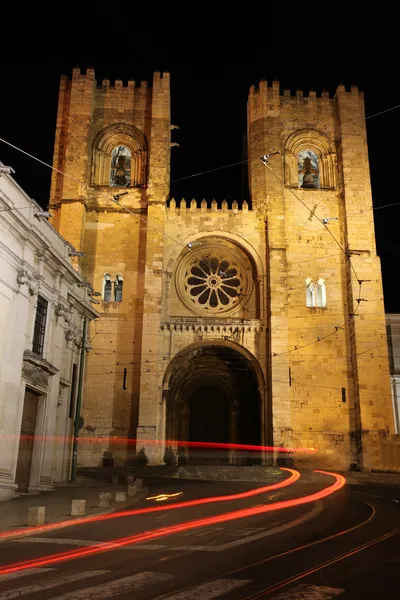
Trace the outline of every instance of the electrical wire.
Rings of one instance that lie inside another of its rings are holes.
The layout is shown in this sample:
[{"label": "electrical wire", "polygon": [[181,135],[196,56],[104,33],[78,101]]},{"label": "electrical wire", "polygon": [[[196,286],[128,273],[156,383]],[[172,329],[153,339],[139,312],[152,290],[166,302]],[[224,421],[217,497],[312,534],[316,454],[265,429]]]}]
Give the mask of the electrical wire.
[{"label": "electrical wire", "polygon": [[[287,188],[295,197],[310,213],[314,217],[319,221],[328,232],[348,260],[351,268],[353,271],[359,284],[359,300],[350,318],[340,327],[344,327],[351,319],[358,309],[361,301],[361,288],[363,281],[359,279],[349,256],[326,224],[315,214],[314,210],[310,209],[307,205],[291,188]],[[119,203],[118,198],[114,197],[111,198],[103,194],[98,194],[98,196],[102,196],[115,203],[124,211],[134,215],[137,219],[142,221],[156,230],[165,237],[184,248],[188,248],[188,246],[171,237],[162,230],[148,223],[148,219],[145,219],[127,207]],[[0,141],[7,144],[15,149],[64,176],[74,181],[87,188],[90,187],[88,183],[77,180],[52,166],[38,158],[5,140],[0,137]],[[239,162],[209,170],[197,173],[171,181],[170,183],[200,176],[211,172],[218,171],[238,165],[247,163],[249,161],[239,161]],[[280,182],[284,188],[286,187],[284,182],[266,162],[264,164],[268,169]],[[321,341],[332,334],[326,335],[311,344]],[[301,348],[306,346],[301,346],[288,351],[285,354]],[[272,353],[274,357],[283,354]]]},{"label": "electrical wire", "polygon": [[375,117],[386,113],[394,110],[400,108],[400,105],[397,105],[379,112],[372,115],[366,117],[365,120],[367,120]]}]

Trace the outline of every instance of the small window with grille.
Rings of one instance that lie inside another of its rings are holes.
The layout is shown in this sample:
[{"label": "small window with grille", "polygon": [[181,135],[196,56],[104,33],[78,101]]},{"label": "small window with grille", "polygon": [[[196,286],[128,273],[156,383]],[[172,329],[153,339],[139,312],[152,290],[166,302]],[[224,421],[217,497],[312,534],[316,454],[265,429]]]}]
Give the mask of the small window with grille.
[{"label": "small window with grille", "polygon": [[112,285],[111,276],[109,273],[105,273],[103,277],[103,298],[104,302],[110,302],[112,299]]},{"label": "small window with grille", "polygon": [[39,356],[43,356],[44,342],[45,336],[46,322],[48,307],[48,301],[40,295],[38,295],[37,301],[35,321],[33,339],[33,344],[32,351]]},{"label": "small window with grille", "polygon": [[121,274],[117,274],[116,277],[114,284],[114,298],[115,302],[122,302],[123,286],[123,278]]}]

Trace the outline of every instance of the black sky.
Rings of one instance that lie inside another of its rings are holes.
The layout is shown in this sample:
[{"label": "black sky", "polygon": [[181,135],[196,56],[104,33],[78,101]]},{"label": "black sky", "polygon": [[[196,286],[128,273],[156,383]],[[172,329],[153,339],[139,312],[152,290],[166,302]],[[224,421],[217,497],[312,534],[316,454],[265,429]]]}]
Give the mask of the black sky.
[{"label": "black sky", "polygon": [[[193,59],[182,50],[166,51],[165,47],[132,52],[132,60],[128,60],[130,53],[101,55],[97,52],[80,52],[72,45],[62,53],[30,52],[23,60],[13,59],[3,62],[1,68],[3,92],[0,96],[0,136],[51,164],[58,97],[59,78],[63,74],[71,75],[72,68],[78,65],[83,69],[94,66],[98,82],[104,77],[151,81],[153,70],[169,70],[171,74],[172,96],[172,122],[180,127],[173,132],[173,140],[180,144],[180,148],[172,148],[172,180],[237,162],[242,159],[242,137],[246,129],[246,105],[249,86],[264,78],[269,82],[278,78],[282,88],[301,89],[306,93],[313,88],[319,93],[325,88],[333,95],[338,84],[357,85],[364,91],[367,117],[400,104],[400,96],[395,85],[388,84],[392,79],[392,65],[385,60],[388,50],[387,46],[371,49],[366,40],[365,44],[341,46],[341,51],[329,44],[302,45],[301,52],[286,47],[284,51],[252,52],[253,60],[247,59],[246,53],[212,52],[199,54]],[[397,267],[400,256],[398,229],[400,206],[378,209],[384,205],[400,201],[397,191],[398,156],[395,150],[395,142],[400,123],[400,108],[368,120],[367,127],[374,207],[378,252],[382,261],[386,312],[400,312],[400,301],[396,292],[400,278]],[[244,200],[241,167],[233,167],[172,184],[171,195],[180,198]],[[43,206],[47,206],[50,183],[50,170],[0,142],[0,161],[15,168],[15,178],[25,190]]]}]

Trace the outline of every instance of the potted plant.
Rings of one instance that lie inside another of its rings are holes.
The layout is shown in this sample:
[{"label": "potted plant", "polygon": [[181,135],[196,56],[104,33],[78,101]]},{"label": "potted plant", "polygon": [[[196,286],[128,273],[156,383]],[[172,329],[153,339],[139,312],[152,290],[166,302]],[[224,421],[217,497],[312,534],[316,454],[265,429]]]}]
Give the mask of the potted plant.
[{"label": "potted plant", "polygon": [[175,466],[176,464],[176,457],[171,447],[167,447],[165,448],[164,457],[164,461],[167,466]]},{"label": "potted plant", "polygon": [[[277,459],[277,465],[285,467],[292,468],[294,467],[294,454],[292,450],[288,448],[288,450],[282,453]],[[282,448],[286,448],[284,444],[282,444]]]},{"label": "potted plant", "polygon": [[148,458],[147,456],[144,448],[141,448],[139,452],[136,455],[136,465],[139,467],[144,467],[146,466],[148,462]]},{"label": "potted plant", "polygon": [[294,468],[294,453],[290,448],[286,454],[285,461],[285,466],[289,468]]},{"label": "potted plant", "polygon": [[180,447],[178,450],[178,466],[187,465],[188,461],[187,453],[185,449],[186,448]]},{"label": "potted plant", "polygon": [[111,452],[109,451],[104,451],[103,454],[102,463],[103,461],[103,467],[113,467],[114,465],[114,459]]}]

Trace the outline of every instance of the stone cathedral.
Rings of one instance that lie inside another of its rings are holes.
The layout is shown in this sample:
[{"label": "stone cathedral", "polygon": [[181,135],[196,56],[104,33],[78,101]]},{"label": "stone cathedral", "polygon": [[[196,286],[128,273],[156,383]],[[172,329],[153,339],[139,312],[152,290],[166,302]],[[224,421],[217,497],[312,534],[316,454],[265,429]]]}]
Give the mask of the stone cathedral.
[{"label": "stone cathedral", "polygon": [[[170,73],[154,72],[152,84],[104,80],[99,84],[92,69],[83,74],[79,68],[61,79],[53,166],[63,173],[53,171],[50,205],[53,226],[84,256],[71,259],[98,295],[100,318],[88,329],[92,350],[87,354],[82,413],[86,427],[81,431],[80,465],[100,466],[104,452],[111,452],[117,466],[132,463],[136,446],[128,441],[137,438],[137,448],[144,448],[151,464],[162,464],[165,446],[177,440],[314,448],[314,455],[299,455],[299,461],[337,468],[390,469],[398,459],[394,431],[380,262],[376,254],[363,95],[357,88],[338,87],[335,96],[281,92],[279,83],[262,81],[249,91],[247,110],[248,173],[251,199],[232,204],[170,198],[171,124],[170,120]],[[239,459],[232,449],[223,458],[231,463]]]}]

